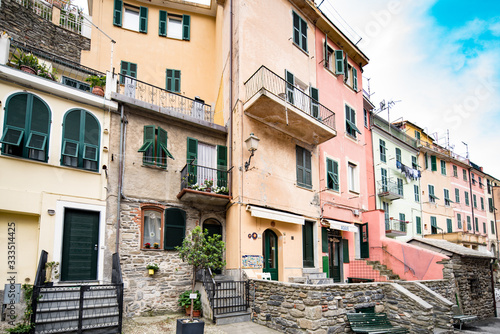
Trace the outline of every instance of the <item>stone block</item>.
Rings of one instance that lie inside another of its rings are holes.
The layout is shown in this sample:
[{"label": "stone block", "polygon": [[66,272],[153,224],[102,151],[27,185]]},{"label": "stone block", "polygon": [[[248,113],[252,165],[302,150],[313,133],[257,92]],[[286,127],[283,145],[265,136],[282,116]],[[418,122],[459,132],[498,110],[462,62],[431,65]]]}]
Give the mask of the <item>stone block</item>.
[{"label": "stone block", "polygon": [[319,306],[310,307],[306,308],[305,312],[306,318],[315,320],[317,319],[321,319],[322,315],[322,307],[318,305]]}]

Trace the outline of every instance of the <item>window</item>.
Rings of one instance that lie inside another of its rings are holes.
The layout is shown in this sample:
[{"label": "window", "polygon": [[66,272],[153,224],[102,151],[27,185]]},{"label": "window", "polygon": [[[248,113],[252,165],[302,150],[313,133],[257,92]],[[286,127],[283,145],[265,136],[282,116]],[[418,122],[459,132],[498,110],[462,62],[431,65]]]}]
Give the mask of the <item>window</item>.
[{"label": "window", "polygon": [[114,10],[113,23],[115,26],[119,26],[123,28],[144,33],[147,33],[148,19],[148,8],[142,6],[138,7],[127,4],[123,4],[123,0],[114,0]]},{"label": "window", "polygon": [[329,38],[325,37],[324,48],[324,67],[329,70],[333,72],[334,70],[335,63],[334,56],[334,51],[328,44],[328,39]]},{"label": "window", "polygon": [[421,217],[418,217],[417,215],[416,220],[416,226],[417,234],[422,234],[421,221]]},{"label": "window", "polygon": [[399,213],[399,230],[403,232],[406,232],[406,221],[405,214],[403,213]]},{"label": "window", "polygon": [[443,160],[440,161],[441,165],[441,173],[442,175],[446,175],[446,162]]},{"label": "window", "polygon": [[484,199],[482,196],[480,199],[481,206],[481,210],[483,210],[484,212],[485,208],[484,203]]},{"label": "window", "polygon": [[143,141],[143,145],[139,148],[138,152],[143,153],[143,165],[156,165],[163,168],[167,167],[167,157],[174,159],[174,158],[167,148],[167,142],[168,136],[166,131],[160,127],[156,127],[153,125],[144,125]]},{"label": "window", "polygon": [[487,188],[488,194],[491,194],[491,183],[489,179],[487,179]]},{"label": "window", "polygon": [[335,73],[336,75],[345,74],[345,73],[347,70],[348,69],[344,69],[345,60],[344,58],[344,54],[342,50],[335,50]]},{"label": "window", "polygon": [[431,233],[433,234],[437,234],[437,220],[435,216],[431,216],[430,218],[431,222]]},{"label": "window", "polygon": [[381,172],[382,190],[383,192],[387,192],[388,190],[388,185],[387,170],[383,168],[381,168]]},{"label": "window", "polygon": [[353,192],[359,192],[358,181],[358,170],[357,165],[354,164],[350,162],[348,164],[348,174],[349,186],[349,190]]},{"label": "window", "polygon": [[297,181],[297,185],[308,188],[312,188],[311,164],[311,153],[307,150],[299,146],[296,146],[296,163]]},{"label": "window", "polygon": [[467,216],[467,228],[468,230],[472,230],[471,221],[471,217],[469,216]]},{"label": "window", "polygon": [[189,177],[187,182],[191,185],[203,186],[205,180],[213,180],[215,185],[219,187],[227,187],[227,147],[222,145],[212,145],[200,142],[196,138],[187,137],[187,146],[186,163],[190,165],[188,171]]},{"label": "window", "polygon": [[84,91],[90,92],[90,85],[86,83],[80,81],[64,76],[62,76],[62,84],[78,89]]},{"label": "window", "polygon": [[368,127],[368,113],[366,109],[364,109],[364,125],[367,129]]},{"label": "window", "polygon": [[414,194],[415,202],[420,202],[419,186],[418,185],[414,185]]},{"label": "window", "polygon": [[474,208],[477,208],[477,198],[475,194],[473,194],[473,204]]},{"label": "window", "polygon": [[417,157],[415,156],[410,157],[412,158],[412,168],[414,169],[418,169]]},{"label": "window", "polygon": [[174,250],[176,246],[181,246],[185,236],[186,218],[186,212],[177,208],[168,208],[164,210],[162,208],[150,207],[146,207],[142,209],[142,243],[141,247],[143,250],[148,242],[153,250],[155,242],[159,244],[159,249],[170,250]]},{"label": "window", "polygon": [[453,176],[457,178],[458,178],[458,169],[456,165],[453,165]]},{"label": "window", "polygon": [[424,155],[425,167],[425,169],[428,169],[429,167],[428,160],[428,156],[426,152]]},{"label": "window", "polygon": [[16,156],[46,162],[48,158],[49,135],[51,120],[51,112],[48,106],[43,100],[31,93],[17,93],[8,97],[5,106],[5,111],[3,133],[0,141],[2,144],[2,154]]},{"label": "window", "polygon": [[307,45],[307,24],[305,20],[300,17],[297,13],[293,12],[293,42],[303,50],[303,51],[308,52]]},{"label": "window", "polygon": [[494,198],[488,198],[489,213],[490,212],[494,212],[493,199]]},{"label": "window", "polygon": [[479,226],[478,219],[476,216],[475,221],[475,231],[479,232]]},{"label": "window", "polygon": [[347,53],[346,56],[344,60],[345,64],[344,65],[346,71],[344,74],[344,82],[348,84],[353,90],[357,92],[358,90],[358,78],[357,69],[350,65],[347,61]]},{"label": "window", "polygon": [[166,90],[172,92],[180,92],[181,72],[180,70],[168,69],[166,69]]},{"label": "window", "polygon": [[398,195],[403,196],[404,196],[403,193],[403,180],[401,178],[397,178],[397,185]]},{"label": "window", "polygon": [[401,163],[401,149],[397,148],[395,148],[396,160],[396,161]]},{"label": "window", "polygon": [[339,181],[338,174],[339,176],[338,167],[338,162],[327,158],[326,161],[327,173],[326,178],[327,176],[327,188],[335,191],[339,191]]},{"label": "window", "polygon": [[486,222],[483,222],[483,233],[486,234],[487,234],[487,231]]},{"label": "window", "polygon": [[436,203],[434,202],[440,198],[438,198],[436,197],[434,193],[434,186],[432,185],[428,185],[429,193],[429,202],[432,203]]},{"label": "window", "polygon": [[466,181],[467,181],[467,172],[464,168],[463,170],[463,180]]},{"label": "window", "polygon": [[449,195],[449,191],[448,189],[444,189],[444,198],[445,206],[450,206],[451,201]]},{"label": "window", "polygon": [[137,78],[137,64],[129,62],[123,61],[121,61],[121,68],[120,72],[121,76],[120,80],[120,84],[125,84],[125,78],[123,75],[125,75],[133,78]]},{"label": "window", "polygon": [[447,222],[447,233],[451,233],[453,232],[452,219],[447,218],[446,220]]},{"label": "window", "polygon": [[457,213],[457,223],[458,229],[462,229],[462,225],[461,214],[459,213]]},{"label": "window", "polygon": [[319,116],[319,91],[318,89],[311,86],[309,87],[309,91],[311,99],[311,105],[310,107],[311,111],[311,115],[316,118],[320,117]]},{"label": "window", "polygon": [[345,106],[346,122],[346,130],[347,134],[354,138],[356,138],[356,132],[360,134],[362,133],[359,130],[356,126],[356,119],[355,110],[350,107],[347,105]]},{"label": "window", "polygon": [[380,159],[382,162],[386,162],[386,150],[385,141],[381,139],[379,139],[379,145],[380,155]]},{"label": "window", "polygon": [[469,198],[470,200],[469,195],[469,194],[466,190],[464,193],[465,203],[465,205],[468,206],[470,205]]},{"label": "window", "polygon": [[483,186],[482,180],[480,176],[478,176],[479,189],[480,188],[484,187]]},{"label": "window", "polygon": [[458,188],[455,188],[455,203],[460,203],[460,192]]},{"label": "window", "polygon": [[495,232],[495,223],[492,219],[492,221],[490,221],[491,229],[491,233],[494,234]]},{"label": "window", "polygon": [[78,109],[68,111],[64,117],[63,124],[63,130],[62,151],[61,164],[67,166],[86,169],[92,171],[98,171],[100,146],[100,123],[94,115],[87,111]]},{"label": "window", "polygon": [[437,160],[436,156],[432,155],[431,158],[431,170],[433,171],[437,171]]},{"label": "window", "polygon": [[386,230],[388,230],[391,228],[388,225],[390,221],[389,204],[386,202],[382,202],[383,206],[384,213],[386,226]]},{"label": "window", "polygon": [[476,183],[475,174],[473,173],[471,173],[471,180],[473,185],[477,184]]},{"label": "window", "polygon": [[420,132],[416,130],[414,130],[415,138],[418,140],[420,140]]},{"label": "window", "polygon": [[186,40],[190,40],[190,15],[181,15],[169,14],[163,10],[159,10],[159,36],[165,36],[171,38]]}]

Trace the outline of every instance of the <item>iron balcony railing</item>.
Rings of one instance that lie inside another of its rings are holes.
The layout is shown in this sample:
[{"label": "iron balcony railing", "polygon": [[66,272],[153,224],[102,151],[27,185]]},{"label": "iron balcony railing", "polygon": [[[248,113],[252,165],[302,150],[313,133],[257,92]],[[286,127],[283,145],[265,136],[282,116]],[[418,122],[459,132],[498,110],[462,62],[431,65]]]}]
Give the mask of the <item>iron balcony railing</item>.
[{"label": "iron balcony railing", "polygon": [[265,90],[292,105],[304,113],[312,117],[321,123],[332,129],[335,129],[335,113],[301,90],[300,88],[295,86],[264,66],[262,66],[244,83],[246,91],[246,101],[250,100],[257,93],[262,90]]},{"label": "iron balcony railing", "polygon": [[181,191],[184,189],[189,189],[201,191],[213,192],[213,193],[226,195],[229,193],[228,188],[228,183],[229,171],[221,169],[217,169],[193,164],[186,164],[181,171]]},{"label": "iron balcony railing", "polygon": [[119,74],[119,84],[117,90],[119,94],[151,104],[158,106],[165,109],[212,123],[214,115],[210,105],[204,103],[204,101],[198,98],[192,99],[181,95],[136,79],[136,78],[127,75]]},{"label": "iron balcony railing", "polygon": [[407,223],[408,222],[395,219],[386,219],[385,222],[385,227],[386,231],[398,231],[406,233],[406,227]]},{"label": "iron balcony railing", "polygon": [[386,180],[388,181],[379,181],[377,182],[378,186],[378,192],[379,196],[382,196],[386,194],[396,194],[400,196],[403,196],[403,187],[398,187],[398,186],[397,182]]},{"label": "iron balcony railing", "polygon": [[16,2],[25,7],[29,9],[44,19],[50,21],[52,20],[52,3],[47,1],[35,0],[16,0]]}]

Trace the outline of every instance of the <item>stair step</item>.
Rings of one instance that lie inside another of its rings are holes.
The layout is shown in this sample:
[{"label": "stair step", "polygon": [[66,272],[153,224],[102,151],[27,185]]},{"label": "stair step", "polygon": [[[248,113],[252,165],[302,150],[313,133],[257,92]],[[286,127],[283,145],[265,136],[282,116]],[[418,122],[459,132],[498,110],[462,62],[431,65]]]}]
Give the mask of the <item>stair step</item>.
[{"label": "stair step", "polygon": [[296,277],[289,277],[289,281],[290,283],[305,284],[307,283],[307,278],[305,277],[300,276]]},{"label": "stair step", "polygon": [[216,325],[221,325],[230,324],[234,323],[247,322],[251,321],[251,316],[250,312],[243,311],[245,312],[235,312],[226,314],[216,315],[215,314],[214,318]]},{"label": "stair step", "polygon": [[334,282],[333,278],[328,278],[324,277],[326,278],[315,279],[311,279],[310,282],[310,284],[318,285],[327,284],[333,284]]}]

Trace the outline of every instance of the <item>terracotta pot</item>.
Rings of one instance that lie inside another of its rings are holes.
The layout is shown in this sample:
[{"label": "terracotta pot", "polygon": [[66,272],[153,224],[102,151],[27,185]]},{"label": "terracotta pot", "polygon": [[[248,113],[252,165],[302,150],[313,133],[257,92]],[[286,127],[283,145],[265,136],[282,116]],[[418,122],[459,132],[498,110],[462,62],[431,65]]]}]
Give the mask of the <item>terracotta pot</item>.
[{"label": "terracotta pot", "polygon": [[93,86],[92,92],[93,94],[104,97],[104,91],[103,87],[95,86],[94,88]]},{"label": "terracotta pot", "polygon": [[[200,317],[201,313],[201,310],[193,310],[193,317]],[[186,311],[186,315],[189,316],[190,314],[190,306],[186,306],[185,311]]]},{"label": "terracotta pot", "polygon": [[20,65],[20,70],[31,74],[36,74],[36,73],[35,69],[32,68],[28,66],[24,65]]}]

